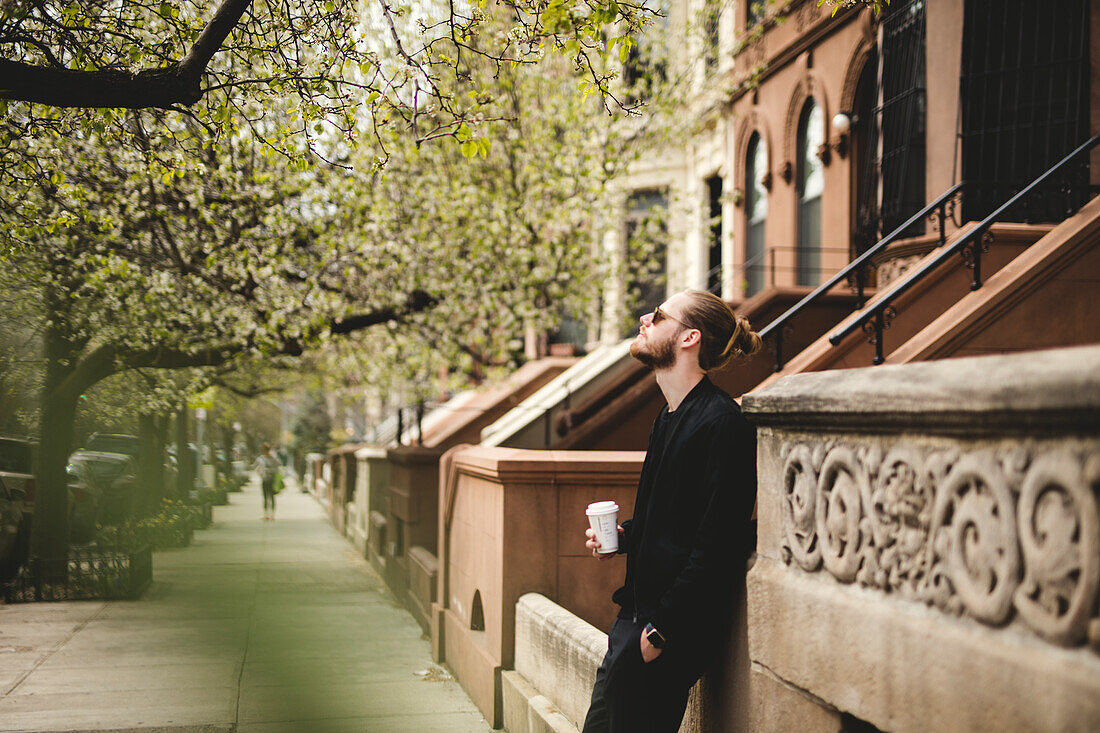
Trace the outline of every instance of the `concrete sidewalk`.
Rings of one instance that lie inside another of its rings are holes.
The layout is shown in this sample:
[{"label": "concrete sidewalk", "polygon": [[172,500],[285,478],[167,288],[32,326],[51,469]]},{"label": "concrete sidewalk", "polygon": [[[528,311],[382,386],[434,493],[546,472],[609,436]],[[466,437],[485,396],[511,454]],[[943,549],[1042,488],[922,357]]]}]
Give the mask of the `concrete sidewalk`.
[{"label": "concrete sidewalk", "polygon": [[0,731],[172,731],[307,732],[380,731],[439,732],[489,731],[488,725],[457,683],[431,662],[429,644],[409,614],[398,605],[366,562],[335,532],[311,496],[289,489],[278,496],[277,520],[263,522],[258,484],[251,484],[244,492],[231,495],[231,506],[215,507],[212,528],[196,532],[191,547],[154,553],[154,582],[139,601],[41,603],[0,606]]}]

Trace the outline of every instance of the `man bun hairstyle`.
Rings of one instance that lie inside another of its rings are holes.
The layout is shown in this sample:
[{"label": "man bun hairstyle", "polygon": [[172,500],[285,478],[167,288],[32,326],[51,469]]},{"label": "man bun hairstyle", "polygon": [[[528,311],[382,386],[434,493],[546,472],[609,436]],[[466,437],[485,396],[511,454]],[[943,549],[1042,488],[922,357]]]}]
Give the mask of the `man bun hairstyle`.
[{"label": "man bun hairstyle", "polygon": [[758,352],[763,345],[759,335],[751,329],[748,319],[735,313],[728,303],[712,293],[689,289],[684,292],[688,301],[683,313],[683,322],[701,332],[701,341],[699,355],[699,365],[705,372],[720,369],[732,359],[746,358]]}]

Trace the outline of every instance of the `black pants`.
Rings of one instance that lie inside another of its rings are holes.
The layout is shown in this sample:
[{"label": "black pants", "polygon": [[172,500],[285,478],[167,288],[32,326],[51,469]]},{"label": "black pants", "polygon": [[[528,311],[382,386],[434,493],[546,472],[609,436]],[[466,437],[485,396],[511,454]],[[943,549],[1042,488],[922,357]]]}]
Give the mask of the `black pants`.
[{"label": "black pants", "polygon": [[263,507],[266,513],[270,505],[270,511],[274,513],[275,506],[274,477],[271,479],[262,481]]},{"label": "black pants", "polygon": [[628,619],[616,619],[609,635],[608,650],[597,672],[590,707],[581,733],[676,733],[685,713],[689,692],[698,676],[688,671],[689,665],[672,649],[665,650],[649,664],[643,662],[640,649],[640,635],[644,625],[634,623]]}]

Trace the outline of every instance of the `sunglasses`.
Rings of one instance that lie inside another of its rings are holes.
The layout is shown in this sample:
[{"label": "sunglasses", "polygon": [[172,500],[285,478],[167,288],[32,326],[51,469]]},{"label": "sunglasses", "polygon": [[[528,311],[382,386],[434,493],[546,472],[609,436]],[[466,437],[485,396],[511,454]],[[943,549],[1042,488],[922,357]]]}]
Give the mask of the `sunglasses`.
[{"label": "sunglasses", "polygon": [[669,315],[660,309],[660,307],[655,307],[652,313],[651,325],[656,325],[666,319],[671,320],[687,328],[691,329],[692,327],[680,320]]}]

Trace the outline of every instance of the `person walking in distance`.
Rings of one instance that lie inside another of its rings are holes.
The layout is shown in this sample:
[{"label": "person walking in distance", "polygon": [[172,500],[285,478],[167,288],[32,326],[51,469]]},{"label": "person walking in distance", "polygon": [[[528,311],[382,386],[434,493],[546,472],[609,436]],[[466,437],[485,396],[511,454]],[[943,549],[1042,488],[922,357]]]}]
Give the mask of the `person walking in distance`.
[{"label": "person walking in distance", "polygon": [[261,453],[254,462],[253,468],[260,477],[263,497],[264,520],[273,520],[275,511],[275,489],[274,485],[277,473],[280,467],[278,460],[272,454],[272,448],[270,444],[264,442],[261,446]]},{"label": "person walking in distance", "polygon": [[[716,659],[732,609],[733,596],[755,539],[751,519],[756,493],[755,434],[736,402],[707,378],[707,372],[721,368],[735,357],[747,357],[760,350],[761,338],[721,298],[706,292],[687,290],[674,295],[649,314],[644,315],[630,354],[653,369],[666,402],[654,422],[635,500],[633,517],[621,523],[618,554],[627,554],[625,583],[612,597],[621,609],[610,631],[607,652],[598,670],[582,733],[675,733],[681,724],[691,687]],[[602,554],[594,532],[588,529],[586,547],[604,561],[615,553]]]}]

